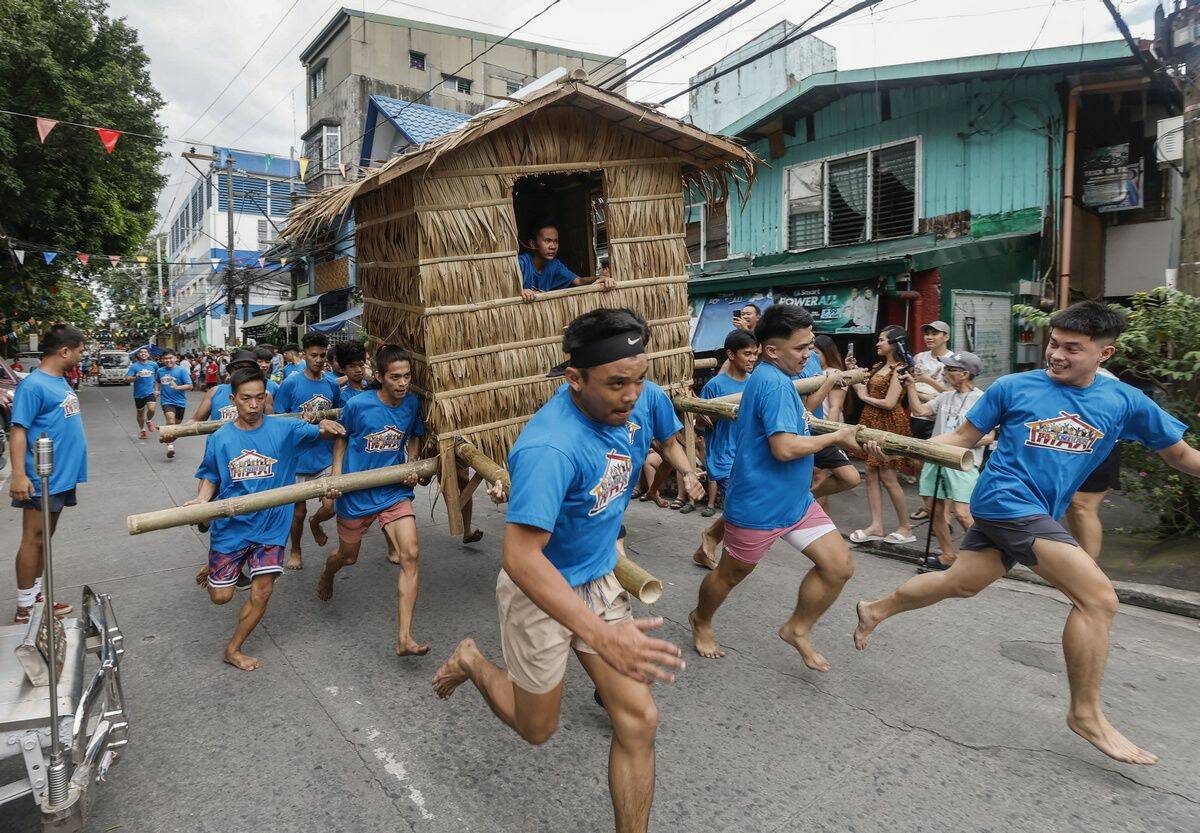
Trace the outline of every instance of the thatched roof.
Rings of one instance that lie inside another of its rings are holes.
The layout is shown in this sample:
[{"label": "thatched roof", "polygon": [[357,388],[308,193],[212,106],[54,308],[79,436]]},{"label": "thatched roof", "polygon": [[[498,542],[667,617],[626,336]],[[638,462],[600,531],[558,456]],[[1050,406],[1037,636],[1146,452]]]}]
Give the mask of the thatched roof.
[{"label": "thatched roof", "polygon": [[282,236],[292,244],[314,239],[343,217],[355,198],[414,172],[435,166],[441,157],[488,134],[552,106],[578,108],[665,145],[677,153],[683,171],[684,183],[712,202],[726,199],[731,181],[744,201],[753,180],[757,159],[752,152],[730,138],[705,132],[694,126],[576,79],[570,79],[529,93],[525,99],[490,108],[464,122],[459,128],[428,142],[368,172],[365,178],[315,194],[291,212]]}]

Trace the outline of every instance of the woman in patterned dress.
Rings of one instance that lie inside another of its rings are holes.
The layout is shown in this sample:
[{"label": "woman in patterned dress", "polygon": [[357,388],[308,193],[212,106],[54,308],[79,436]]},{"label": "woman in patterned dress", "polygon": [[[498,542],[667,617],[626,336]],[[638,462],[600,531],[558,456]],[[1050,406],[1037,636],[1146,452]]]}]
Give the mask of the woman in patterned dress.
[{"label": "woman in patterned dress", "polygon": [[[903,386],[899,376],[905,367],[905,361],[896,342],[906,336],[904,329],[891,324],[880,333],[876,347],[880,361],[873,366],[868,381],[854,385],[854,390],[864,405],[858,422],[868,427],[911,437],[908,417],[904,409]],[[867,494],[872,523],[866,528],[855,530],[850,537],[851,542],[878,541],[900,544],[914,541],[903,490],[896,473],[908,460],[903,457],[890,457],[887,461],[868,456],[866,472]],[[882,489],[887,491],[899,521],[898,527],[890,534],[884,535]]]}]

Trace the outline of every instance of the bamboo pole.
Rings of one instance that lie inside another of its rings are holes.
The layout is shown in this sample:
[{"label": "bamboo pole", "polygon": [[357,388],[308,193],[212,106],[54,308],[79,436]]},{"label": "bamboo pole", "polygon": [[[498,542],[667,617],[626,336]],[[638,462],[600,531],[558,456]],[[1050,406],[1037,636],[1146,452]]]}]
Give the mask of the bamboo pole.
[{"label": "bamboo pole", "polygon": [[[163,425],[159,427],[159,441],[163,443],[172,442],[177,438],[210,434],[233,420],[211,420],[199,422],[189,422],[172,425]],[[329,409],[316,412],[317,419],[337,419],[340,415],[340,409]],[[308,419],[310,415],[298,412],[290,413],[270,414],[265,416],[277,418],[293,418]]]},{"label": "bamboo pole", "polygon": [[643,568],[628,558],[619,557],[613,573],[623,588],[645,604],[653,604],[661,598],[662,592],[662,582],[650,574]]},{"label": "bamboo pole", "polygon": [[236,497],[128,516],[127,527],[130,535],[210,521],[219,518],[246,514],[315,498],[326,497],[332,489],[345,493],[397,483],[411,476],[426,477],[437,473],[437,459],[428,459],[406,464],[321,478]]},{"label": "bamboo pole", "polygon": [[694,360],[693,368],[697,370],[714,369],[718,367],[718,363],[716,358],[702,358]]},{"label": "bamboo pole", "polygon": [[499,464],[486,455],[470,442],[460,439],[455,445],[455,453],[460,463],[473,469],[492,486],[498,481],[503,483],[505,496],[511,492],[511,482],[508,472]]},{"label": "bamboo pole", "polygon": [[[793,385],[799,394],[804,395],[810,394],[819,389],[824,382],[824,376],[813,376],[793,381]],[[868,372],[862,368],[843,372],[842,378],[848,384],[858,384],[867,380]],[[742,393],[735,393],[713,398],[709,401],[731,402],[736,403],[740,401]]]}]

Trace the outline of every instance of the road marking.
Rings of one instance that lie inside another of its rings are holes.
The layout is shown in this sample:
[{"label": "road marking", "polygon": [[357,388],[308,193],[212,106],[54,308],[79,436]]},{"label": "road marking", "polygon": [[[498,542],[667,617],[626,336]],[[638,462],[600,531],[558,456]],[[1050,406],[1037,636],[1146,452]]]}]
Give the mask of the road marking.
[{"label": "road marking", "polygon": [[415,786],[408,782],[407,772],[404,762],[396,760],[394,756],[382,746],[373,750],[376,758],[384,764],[384,770],[398,780],[407,790],[411,801],[418,809],[423,819],[429,820],[436,817],[426,809],[425,803],[422,793]]}]

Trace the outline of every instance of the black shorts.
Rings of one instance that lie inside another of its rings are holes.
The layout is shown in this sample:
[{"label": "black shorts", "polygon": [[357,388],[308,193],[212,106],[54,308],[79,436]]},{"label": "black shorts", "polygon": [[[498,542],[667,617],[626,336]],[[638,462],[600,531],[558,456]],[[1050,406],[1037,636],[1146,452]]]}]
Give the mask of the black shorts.
[{"label": "black shorts", "polygon": [[163,416],[174,415],[176,419],[181,421],[184,417],[185,407],[183,406],[164,403],[160,405]]},{"label": "black shorts", "polygon": [[626,527],[622,524],[619,531],[618,540],[623,540],[626,536]]},{"label": "black shorts", "polygon": [[[65,507],[72,507],[76,505],[76,490],[74,489],[50,495],[50,514],[57,514]],[[34,497],[28,500],[12,500],[11,505],[15,508],[41,510],[41,497]]]},{"label": "black shorts", "polygon": [[909,417],[911,435],[916,439],[929,440],[933,435],[934,421],[922,418],[914,417]]},{"label": "black shorts", "polygon": [[1118,444],[1099,466],[1091,472],[1077,491],[1088,493],[1101,493],[1113,489],[1120,489],[1120,447]]},{"label": "black shorts", "polygon": [[824,448],[814,454],[814,465],[818,468],[826,470],[831,470],[844,466],[853,465],[847,455],[842,449],[832,445]]},{"label": "black shorts", "polygon": [[135,408],[138,410],[142,410],[146,407],[147,403],[153,402],[157,399],[154,394],[144,397],[134,397]]},{"label": "black shorts", "polygon": [[1047,515],[1034,515],[1010,520],[989,520],[976,517],[973,526],[965,533],[959,549],[977,551],[987,549],[999,549],[1005,568],[1010,570],[1016,562],[1032,567],[1038,563],[1033,550],[1034,540],[1043,539],[1079,546],[1074,537],[1056,520]]}]

